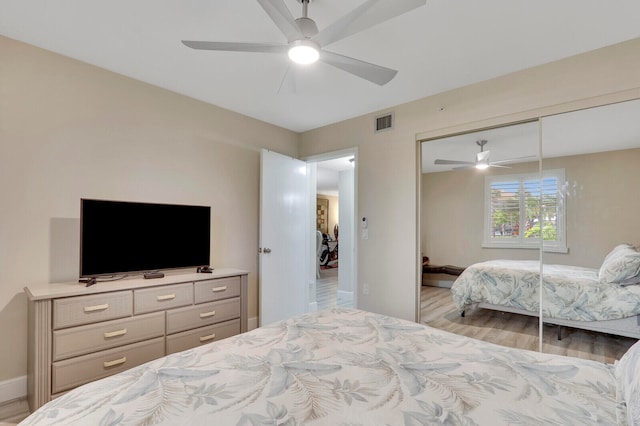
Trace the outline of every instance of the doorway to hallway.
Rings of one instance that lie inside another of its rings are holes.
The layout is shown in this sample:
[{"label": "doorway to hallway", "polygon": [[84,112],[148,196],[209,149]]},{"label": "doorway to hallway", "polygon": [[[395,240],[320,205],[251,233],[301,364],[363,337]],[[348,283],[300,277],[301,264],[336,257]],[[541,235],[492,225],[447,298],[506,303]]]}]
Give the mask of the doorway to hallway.
[{"label": "doorway to hallway", "polygon": [[341,157],[321,160],[316,162],[316,195],[317,199],[316,208],[316,260],[317,264],[316,287],[316,298],[318,310],[333,307],[355,307],[355,258],[354,254],[355,246],[355,157],[352,153]]}]

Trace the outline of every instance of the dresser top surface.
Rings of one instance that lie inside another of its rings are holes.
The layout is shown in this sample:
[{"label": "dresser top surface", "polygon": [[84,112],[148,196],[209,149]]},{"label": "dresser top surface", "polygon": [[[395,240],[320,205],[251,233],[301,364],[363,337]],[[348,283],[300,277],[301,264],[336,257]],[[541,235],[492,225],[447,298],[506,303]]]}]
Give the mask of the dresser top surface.
[{"label": "dresser top surface", "polygon": [[24,288],[24,290],[30,300],[42,300],[55,298],[94,294],[124,290],[153,287],[172,284],[187,283],[244,275],[248,275],[248,271],[228,268],[226,269],[217,269],[210,273],[165,273],[165,278],[145,279],[140,276],[111,281],[99,281],[92,286],[86,287],[86,284],[77,282],[54,283],[30,285]]}]

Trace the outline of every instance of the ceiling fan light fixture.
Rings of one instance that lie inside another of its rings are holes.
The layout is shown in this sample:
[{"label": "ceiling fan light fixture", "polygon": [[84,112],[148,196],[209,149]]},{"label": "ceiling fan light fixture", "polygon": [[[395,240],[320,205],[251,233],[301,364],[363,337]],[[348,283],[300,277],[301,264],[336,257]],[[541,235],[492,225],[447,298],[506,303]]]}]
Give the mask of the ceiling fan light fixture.
[{"label": "ceiling fan light fixture", "polygon": [[297,40],[290,43],[290,48],[288,52],[289,58],[294,62],[298,64],[306,65],[311,64],[315,62],[319,59],[319,46],[311,40]]},{"label": "ceiling fan light fixture", "polygon": [[486,140],[481,140],[476,143],[481,147],[481,151],[476,154],[476,159],[475,168],[479,170],[483,170],[490,167],[489,156],[491,152],[483,150],[484,146],[487,142]]}]

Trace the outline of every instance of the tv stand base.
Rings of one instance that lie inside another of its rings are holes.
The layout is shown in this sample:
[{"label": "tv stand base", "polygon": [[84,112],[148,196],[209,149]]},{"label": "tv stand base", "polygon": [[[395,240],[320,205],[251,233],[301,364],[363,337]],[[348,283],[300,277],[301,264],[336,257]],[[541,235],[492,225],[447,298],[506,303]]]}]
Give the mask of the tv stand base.
[{"label": "tv stand base", "polygon": [[155,271],[157,272],[150,272],[144,273],[144,277],[145,279],[149,279],[164,278],[164,273]]}]

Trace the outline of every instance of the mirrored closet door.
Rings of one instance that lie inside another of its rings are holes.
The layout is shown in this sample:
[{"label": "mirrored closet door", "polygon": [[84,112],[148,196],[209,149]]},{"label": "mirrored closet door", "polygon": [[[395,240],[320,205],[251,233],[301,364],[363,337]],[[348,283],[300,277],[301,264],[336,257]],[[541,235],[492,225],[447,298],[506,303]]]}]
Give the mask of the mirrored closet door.
[{"label": "mirrored closet door", "polygon": [[539,315],[540,305],[540,254],[541,238],[536,228],[541,212],[540,165],[539,161],[540,141],[538,120],[524,123],[454,135],[422,142],[421,221],[421,247],[423,258],[423,280],[421,288],[421,322],[441,329],[507,346],[538,350],[540,343]]},{"label": "mirrored closet door", "polygon": [[544,190],[541,199],[542,214],[539,229],[544,239],[543,262],[543,310],[545,318],[544,351],[610,362],[619,358],[640,335],[640,324],[637,316],[640,312],[640,255],[635,247],[640,241],[640,101],[635,100],[541,118],[542,140],[542,178]]}]

